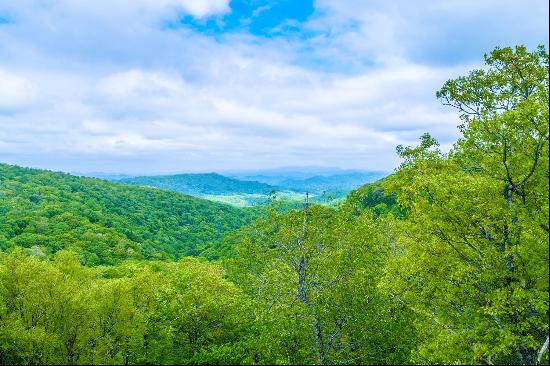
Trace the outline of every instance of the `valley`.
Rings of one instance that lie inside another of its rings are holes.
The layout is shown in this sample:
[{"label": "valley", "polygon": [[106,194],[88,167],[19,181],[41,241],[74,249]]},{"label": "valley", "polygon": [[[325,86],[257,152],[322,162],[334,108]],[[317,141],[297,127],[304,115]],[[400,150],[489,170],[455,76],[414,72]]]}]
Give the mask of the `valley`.
[{"label": "valley", "polygon": [[[328,205],[334,205],[343,201],[349,192],[366,184],[382,178],[389,173],[382,172],[340,171],[333,169],[318,169],[310,168],[285,169],[250,172],[237,174],[229,172],[227,176],[215,173],[195,173],[160,176],[141,176],[119,179],[115,177],[107,180],[119,183],[148,187],[154,187],[186,194],[239,207],[257,206],[265,204],[275,197],[288,203],[301,204],[307,192],[312,202]],[[96,172],[98,177],[106,176]],[[316,175],[319,173],[327,175]]]}]

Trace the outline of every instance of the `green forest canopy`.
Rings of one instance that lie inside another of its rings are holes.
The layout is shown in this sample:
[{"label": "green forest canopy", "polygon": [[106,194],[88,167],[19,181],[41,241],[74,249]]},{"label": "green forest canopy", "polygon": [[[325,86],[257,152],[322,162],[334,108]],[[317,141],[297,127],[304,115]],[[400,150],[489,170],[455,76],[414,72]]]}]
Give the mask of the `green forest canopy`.
[{"label": "green forest canopy", "polygon": [[52,254],[61,249],[70,249],[78,253],[84,264],[115,264],[126,258],[147,259],[175,259],[191,255],[197,255],[207,247],[216,243],[227,233],[250,222],[256,214],[251,210],[244,210],[172,192],[151,188],[135,187],[103,181],[98,179],[77,177],[71,175],[5,165],[0,165],[0,248],[4,250],[17,246],[29,248],[36,254]]}]

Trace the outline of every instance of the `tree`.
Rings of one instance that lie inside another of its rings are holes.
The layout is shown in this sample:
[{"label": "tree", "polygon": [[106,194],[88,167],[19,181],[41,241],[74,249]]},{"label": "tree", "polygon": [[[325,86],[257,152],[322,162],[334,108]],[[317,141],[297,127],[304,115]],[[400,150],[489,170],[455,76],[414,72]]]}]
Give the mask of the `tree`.
[{"label": "tree", "polygon": [[420,361],[461,362],[535,363],[540,349],[548,334],[548,56],[542,46],[531,53],[520,47],[496,49],[486,56],[487,70],[474,70],[467,76],[448,81],[436,95],[445,103],[460,110],[462,137],[448,154],[442,154],[433,138],[426,134],[417,148],[397,148],[405,160],[396,173],[385,185],[398,193],[398,200],[410,213],[405,220],[394,222],[394,234],[401,248],[388,268],[388,279],[386,284],[397,300],[424,317],[423,331],[432,342],[426,342],[416,354]]},{"label": "tree", "polygon": [[396,306],[377,288],[385,261],[386,243],[381,235],[383,231],[371,214],[355,215],[354,207],[339,211],[322,206],[306,205],[303,210],[294,210],[287,214],[277,214],[273,210],[268,218],[256,224],[256,229],[249,238],[237,247],[235,257],[230,268],[231,277],[250,295],[258,309],[255,315],[258,344],[269,345],[269,352],[261,354],[260,362],[295,364],[346,364],[350,363],[367,364],[403,363],[408,361],[411,331],[409,315],[397,311]]}]

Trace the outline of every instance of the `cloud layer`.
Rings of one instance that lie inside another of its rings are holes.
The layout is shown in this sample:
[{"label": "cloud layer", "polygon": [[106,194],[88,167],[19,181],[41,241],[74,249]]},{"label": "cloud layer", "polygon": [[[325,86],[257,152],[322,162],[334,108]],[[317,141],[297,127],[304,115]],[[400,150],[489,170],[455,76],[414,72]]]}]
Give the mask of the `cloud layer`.
[{"label": "cloud layer", "polygon": [[[463,2],[424,1],[422,5],[397,7],[390,2],[370,1],[361,8],[356,1],[316,1],[307,20],[295,23],[290,18],[278,25],[256,34],[249,29],[253,19],[243,19],[241,28],[224,30],[228,17],[239,17],[238,9],[226,0],[194,1],[185,0],[93,1],[20,1],[7,4],[0,0],[0,73],[0,161],[70,171],[105,171],[131,173],[150,173],[316,165],[383,170],[391,170],[399,163],[393,150],[397,144],[414,144],[422,132],[430,132],[448,146],[456,139],[457,113],[439,105],[434,92],[447,80],[481,65],[482,54],[495,46],[522,43],[532,47],[540,43],[547,44],[548,5],[544,1],[508,2],[473,2],[466,7]],[[257,3],[258,14],[270,12],[269,3]],[[178,23],[178,19],[190,18],[198,25]]]}]

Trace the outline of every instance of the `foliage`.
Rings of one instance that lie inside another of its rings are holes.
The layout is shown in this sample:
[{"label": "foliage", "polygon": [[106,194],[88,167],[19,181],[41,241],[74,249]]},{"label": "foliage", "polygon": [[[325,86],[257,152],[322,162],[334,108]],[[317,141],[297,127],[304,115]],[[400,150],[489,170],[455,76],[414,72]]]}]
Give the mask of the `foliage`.
[{"label": "foliage", "polygon": [[387,267],[386,286],[391,293],[426,319],[420,326],[427,340],[421,345],[414,359],[421,362],[452,363],[488,363],[535,364],[538,353],[548,334],[548,56],[542,47],[529,54],[524,47],[496,49],[485,57],[489,70],[477,70],[464,77],[448,81],[437,95],[445,103],[461,110],[463,136],[448,154],[442,154],[435,140],[426,134],[417,148],[399,148],[398,152],[405,160],[396,174],[386,181],[385,188],[397,192],[398,201],[409,213],[405,221],[393,221],[394,235],[400,249]]},{"label": "foliage", "polygon": [[385,254],[388,250],[379,236],[381,231],[370,215],[356,216],[347,211],[337,211],[321,206],[308,206],[303,210],[295,210],[284,216],[275,212],[261,222],[257,222],[253,233],[236,248],[233,259],[227,262],[230,278],[238,284],[251,296],[257,309],[255,323],[261,330],[257,341],[267,346],[273,344],[262,363],[321,364],[356,363],[360,364],[403,363],[407,360],[412,334],[410,314],[399,312],[398,306],[377,288],[380,277],[379,269],[385,261]]},{"label": "foliage", "polygon": [[176,263],[142,262],[128,262],[120,266],[108,268],[99,267],[91,268],[83,267],[71,252],[60,251],[50,260],[26,256],[20,249],[0,257],[0,364],[70,364],[189,363],[200,355],[203,348],[222,347],[237,340],[238,334],[247,323],[242,314],[248,303],[236,286],[223,278],[223,271],[220,267],[187,257]]},{"label": "foliage", "polygon": [[211,247],[227,233],[251,221],[257,213],[171,192],[150,188],[132,187],[108,182],[96,179],[76,177],[71,175],[5,165],[0,165],[0,251],[19,246],[26,247],[38,254],[51,255],[61,249],[71,249],[78,253],[83,263],[92,265],[117,263],[124,258],[172,259],[187,255],[197,255],[207,246]]},{"label": "foliage", "polygon": [[376,182],[367,184],[351,192],[346,199],[344,204],[348,209],[352,209],[355,215],[359,215],[366,210],[371,211],[377,216],[383,216],[390,213],[395,216],[401,218],[405,217],[405,212],[402,207],[397,204],[396,192],[386,193],[383,186],[384,179]]}]

